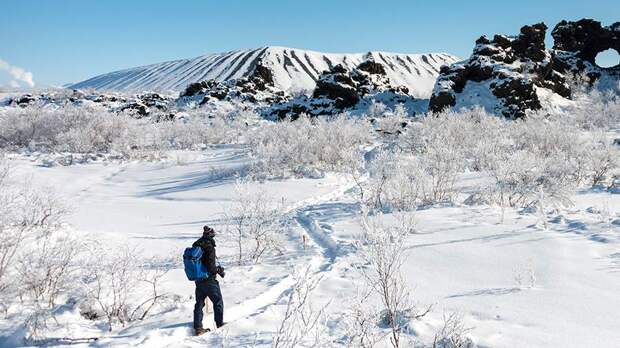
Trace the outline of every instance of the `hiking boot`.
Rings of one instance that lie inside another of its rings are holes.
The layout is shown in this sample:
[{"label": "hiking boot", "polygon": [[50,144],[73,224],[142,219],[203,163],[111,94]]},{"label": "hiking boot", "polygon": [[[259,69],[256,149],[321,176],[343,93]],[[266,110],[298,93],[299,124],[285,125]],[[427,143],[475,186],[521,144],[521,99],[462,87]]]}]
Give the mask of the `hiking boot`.
[{"label": "hiking boot", "polygon": [[219,328],[227,324],[228,323],[224,322],[220,324],[216,324],[217,328]]},{"label": "hiking boot", "polygon": [[210,329],[198,328],[196,329],[195,330],[195,335],[198,336],[199,336],[210,331]]}]

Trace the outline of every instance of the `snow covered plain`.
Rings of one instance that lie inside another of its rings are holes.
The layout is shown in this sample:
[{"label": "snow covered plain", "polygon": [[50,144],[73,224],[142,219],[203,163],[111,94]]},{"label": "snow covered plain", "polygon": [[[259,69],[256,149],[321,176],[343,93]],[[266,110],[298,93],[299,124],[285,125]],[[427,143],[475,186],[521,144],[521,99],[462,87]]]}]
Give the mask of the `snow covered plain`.
[{"label": "snow covered plain", "polygon": [[[620,341],[620,299],[620,195],[590,189],[574,195],[575,206],[547,218],[546,229],[538,215],[508,210],[502,223],[500,209],[487,206],[437,206],[409,213],[415,220],[417,229],[406,238],[406,279],[420,308],[433,307],[429,314],[412,322],[410,336],[429,345],[447,313],[461,312],[464,325],[472,330],[466,334],[480,347],[617,347]],[[269,258],[257,265],[236,266],[233,261],[234,245],[222,235],[218,236],[218,253],[227,269],[226,277],[221,281],[227,326],[200,337],[193,337],[191,327],[194,285],[186,279],[180,267],[168,273],[163,282],[163,290],[177,296],[176,304],[160,309],[145,319],[108,333],[103,323],[82,319],[77,308],[69,307],[55,316],[59,324],[46,337],[102,337],[95,341],[49,340],[50,345],[171,347],[270,346],[286,307],[286,297],[292,290],[295,270],[306,269],[320,280],[311,297],[316,307],[327,304],[326,336],[335,344],[343,341],[343,325],[354,297],[363,284],[355,241],[360,231],[360,209],[357,203],[353,180],[344,175],[329,174],[322,179],[283,179],[251,184],[251,190],[260,190],[284,204],[291,227],[286,236],[286,253]],[[236,178],[232,174],[250,162],[244,147],[224,145],[197,152],[179,152],[175,155],[182,160],[163,162],[95,163],[62,167],[42,167],[38,162],[16,156],[11,161],[16,177],[52,187],[66,198],[72,208],[67,227],[77,235],[98,240],[111,250],[125,243],[140,247],[146,254],[161,255],[171,253],[180,258],[182,249],[198,238],[205,223],[219,231],[225,230],[224,215],[232,203]],[[0,346],[20,345],[23,333],[18,311],[0,319]],[[475,178],[464,174],[458,181],[464,192]],[[214,327],[210,313],[205,316],[206,327]],[[391,213],[382,217],[388,224],[396,218]]]}]

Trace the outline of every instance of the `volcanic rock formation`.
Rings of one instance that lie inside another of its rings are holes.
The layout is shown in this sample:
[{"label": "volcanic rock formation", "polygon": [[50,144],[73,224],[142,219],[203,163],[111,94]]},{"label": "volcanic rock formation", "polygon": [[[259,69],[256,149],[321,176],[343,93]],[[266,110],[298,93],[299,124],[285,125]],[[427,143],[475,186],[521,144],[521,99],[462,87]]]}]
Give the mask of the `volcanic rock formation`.
[{"label": "volcanic rock formation", "polygon": [[271,103],[280,103],[286,101],[285,93],[275,88],[273,81],[273,75],[270,69],[264,65],[259,61],[252,72],[246,77],[224,81],[210,80],[191,83],[187,87],[180,95],[178,103],[182,105],[197,102],[199,106],[205,104],[212,100],[227,101],[235,100],[254,103],[261,101]]},{"label": "volcanic rock formation", "polygon": [[273,106],[271,112],[279,118],[290,117],[294,118],[303,113],[315,116],[325,114],[333,114],[365,104],[369,104],[375,101],[393,105],[404,103],[416,99],[409,95],[408,87],[393,85],[387,76],[385,66],[373,60],[366,60],[352,70],[347,69],[341,65],[337,65],[320,75],[311,97],[302,96],[294,99],[285,104]]},{"label": "volcanic rock formation", "polygon": [[609,48],[618,49],[620,22],[608,27],[602,27],[600,23],[589,19],[584,19],[577,22],[560,22],[552,32],[555,42],[554,49],[546,50],[544,42],[547,26],[543,23],[522,27],[519,35],[515,37],[496,35],[491,39],[483,36],[478,39],[472,55],[469,59],[447,66],[442,67],[431,98],[429,107],[431,111],[439,111],[449,107],[456,107],[482,105],[509,118],[520,118],[525,116],[528,110],[536,110],[542,107],[538,94],[538,88],[545,88],[562,97],[571,98],[570,87],[566,80],[567,74],[586,74],[592,79],[597,79],[603,76],[618,76],[619,66],[608,69],[598,67],[594,62],[597,53]]},{"label": "volcanic rock formation", "polygon": [[554,44],[553,49],[557,51],[557,57],[555,67],[558,71],[574,73],[576,74],[584,73],[592,79],[597,79],[604,75],[620,76],[620,63],[610,68],[602,68],[597,65],[595,61],[597,55],[602,52],[608,49],[612,49],[620,53],[620,22],[616,22],[610,26],[604,27],[598,22],[591,19],[582,19],[575,22],[562,21],[556,25],[551,34],[554,39]]}]

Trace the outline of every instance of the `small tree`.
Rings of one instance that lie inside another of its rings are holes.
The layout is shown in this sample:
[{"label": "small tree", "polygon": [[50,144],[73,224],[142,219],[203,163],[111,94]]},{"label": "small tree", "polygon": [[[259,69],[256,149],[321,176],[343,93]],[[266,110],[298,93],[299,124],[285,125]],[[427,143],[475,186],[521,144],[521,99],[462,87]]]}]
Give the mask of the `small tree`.
[{"label": "small tree", "polygon": [[444,314],[443,319],[444,323],[442,327],[435,335],[432,348],[475,348],[476,346],[472,340],[467,335],[471,330],[471,328],[465,326],[463,322],[463,315],[457,313]]},{"label": "small tree", "polygon": [[[87,301],[86,305],[95,307],[88,309],[89,315],[95,318],[101,315],[106,319],[110,332],[118,321],[122,326],[134,320],[143,320],[157,303],[168,296],[160,292],[159,285],[162,278],[174,265],[169,258],[152,258],[146,259],[139,257],[143,253],[138,249],[125,245],[111,252],[96,245],[92,245],[85,256],[82,279],[82,288]],[[143,289],[146,284],[147,290]]]},{"label": "small tree", "polygon": [[306,267],[305,269],[294,274],[295,281],[286,298],[286,308],[282,319],[273,338],[271,348],[292,348],[301,346],[316,347],[324,347],[326,344],[326,340],[322,321],[325,320],[325,310],[329,303],[318,309],[314,308],[311,298],[312,293],[316,288],[322,278],[314,277],[310,274],[310,267]]},{"label": "small tree", "polygon": [[35,240],[32,245],[19,255],[17,263],[18,282],[22,290],[29,294],[34,301],[42,304],[50,309],[54,307],[57,298],[60,294],[69,290],[77,270],[75,260],[80,250],[80,244],[76,239],[50,232]]},{"label": "small tree", "polygon": [[367,348],[372,348],[378,345],[386,336],[377,331],[377,327],[378,315],[379,311],[370,304],[370,298],[372,291],[358,289],[357,294],[353,297],[350,305],[342,320],[345,332],[344,340],[344,344],[348,347],[352,348],[356,347]]},{"label": "small tree", "polygon": [[237,262],[241,265],[247,258],[256,264],[265,255],[273,252],[282,254],[283,250],[281,239],[286,227],[282,219],[282,207],[280,203],[275,203],[269,199],[265,193],[260,191],[252,192],[246,182],[238,182],[235,188],[236,196],[234,203],[227,216],[230,225],[225,232],[235,243],[237,247]]},{"label": "small tree", "polygon": [[420,168],[419,163],[416,158],[399,153],[395,153],[390,151],[382,151],[371,160],[368,166],[369,177],[367,183],[365,191],[367,194],[361,202],[369,207],[383,211],[405,211],[415,209],[417,205],[423,202],[423,196],[424,186],[427,181],[426,176]]},{"label": "small tree", "polygon": [[395,226],[384,227],[380,216],[371,219],[364,215],[362,222],[363,231],[359,243],[362,258],[368,266],[361,271],[368,286],[379,298],[384,308],[383,321],[390,329],[390,342],[393,347],[401,347],[401,335],[407,327],[409,320],[420,318],[430,311],[430,307],[422,313],[417,312],[411,298],[411,294],[402,273],[402,267],[405,261],[405,237],[415,229],[411,220],[404,220]]},{"label": "small tree", "polygon": [[[22,188],[17,188],[9,182],[9,174],[8,165],[0,163],[0,294],[5,293],[14,282],[7,281],[9,275],[15,264],[14,260],[23,244],[26,238],[35,239],[48,234],[60,223],[63,216],[67,211],[62,202],[52,190],[35,188],[27,180]],[[1,298],[7,298],[4,294]]]},{"label": "small tree", "polygon": [[602,183],[611,172],[620,166],[620,150],[615,146],[610,143],[610,141],[603,136],[600,136],[594,140],[589,153],[589,161],[588,166],[591,172],[592,184],[594,186]]}]

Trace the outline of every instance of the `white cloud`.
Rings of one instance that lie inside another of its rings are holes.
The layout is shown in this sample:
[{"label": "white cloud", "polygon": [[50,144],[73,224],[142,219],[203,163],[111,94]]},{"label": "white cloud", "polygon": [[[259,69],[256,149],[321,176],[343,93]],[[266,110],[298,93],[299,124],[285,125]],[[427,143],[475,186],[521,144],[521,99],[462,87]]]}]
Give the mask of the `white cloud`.
[{"label": "white cloud", "polygon": [[12,76],[14,80],[20,81],[25,83],[32,88],[35,84],[33,80],[33,76],[31,72],[25,70],[19,67],[13,66],[4,60],[0,59],[0,71],[4,70],[8,72]]}]

